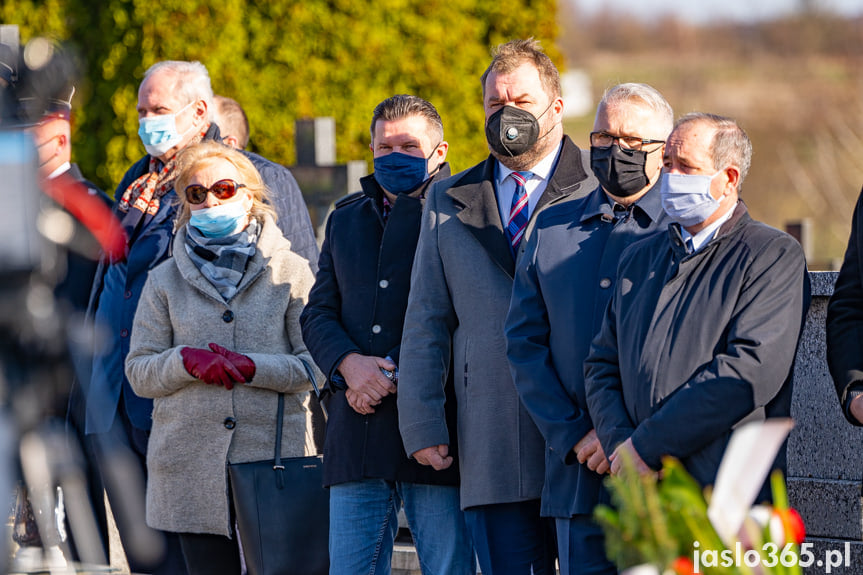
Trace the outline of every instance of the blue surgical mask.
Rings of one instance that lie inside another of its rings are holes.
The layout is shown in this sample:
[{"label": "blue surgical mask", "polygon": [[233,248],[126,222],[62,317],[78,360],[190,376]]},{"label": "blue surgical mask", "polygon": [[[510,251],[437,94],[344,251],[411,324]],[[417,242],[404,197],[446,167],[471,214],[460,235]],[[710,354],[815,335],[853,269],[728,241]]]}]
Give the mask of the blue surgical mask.
[{"label": "blue surgical mask", "polygon": [[175,113],[147,117],[139,119],[139,128],[138,133],[146,150],[149,155],[157,157],[164,155],[167,151],[179,144],[188,132],[194,128],[194,124],[182,134],[178,133],[176,125],[176,117],[195,102],[194,100]]},{"label": "blue surgical mask", "polygon": [[393,194],[409,193],[415,190],[430,177],[428,171],[428,158],[414,156],[397,152],[394,152],[374,159],[374,176],[377,182],[387,191]]},{"label": "blue surgical mask", "polygon": [[708,219],[720,207],[720,201],[713,198],[710,192],[711,181],[723,171],[722,170],[712,175],[696,175],[664,173],[661,178],[660,191],[662,205],[665,211],[671,219],[684,227],[694,226]]},{"label": "blue surgical mask", "polygon": [[247,224],[246,216],[248,215],[242,201],[233,201],[212,207],[192,211],[189,224],[196,228],[206,237],[224,237],[238,233],[244,229]]}]

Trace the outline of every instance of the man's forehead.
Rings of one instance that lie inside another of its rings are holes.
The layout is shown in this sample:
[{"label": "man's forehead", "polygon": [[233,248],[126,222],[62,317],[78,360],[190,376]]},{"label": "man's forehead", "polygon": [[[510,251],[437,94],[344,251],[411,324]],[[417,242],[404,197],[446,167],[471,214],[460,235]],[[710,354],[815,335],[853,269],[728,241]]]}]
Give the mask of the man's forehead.
[{"label": "man's forehead", "polygon": [[428,121],[420,115],[410,115],[394,120],[378,120],[375,125],[375,137],[391,139],[397,138],[406,140],[411,139],[418,140],[426,137],[430,127]]},{"label": "man's forehead", "polygon": [[143,103],[142,101],[149,103],[175,103],[177,98],[176,94],[177,76],[169,71],[164,71],[160,70],[152,74],[143,80],[139,89],[139,103]]}]

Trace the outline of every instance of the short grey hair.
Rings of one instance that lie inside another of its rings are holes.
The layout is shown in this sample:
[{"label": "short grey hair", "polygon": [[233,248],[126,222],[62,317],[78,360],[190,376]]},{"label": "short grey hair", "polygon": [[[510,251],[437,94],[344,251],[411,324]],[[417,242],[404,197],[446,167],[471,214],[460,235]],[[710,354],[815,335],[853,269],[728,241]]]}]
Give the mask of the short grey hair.
[{"label": "short grey hair", "polygon": [[712,159],[714,169],[718,171],[733,164],[741,171],[738,186],[739,191],[751,165],[752,149],[752,144],[747,134],[734,119],[708,113],[694,112],[685,115],[678,120],[675,126],[675,130],[686,124],[700,122],[712,126],[716,130],[711,143],[709,152]]},{"label": "short grey hair", "polygon": [[436,136],[437,144],[443,141],[444,137],[443,123],[439,114],[434,106],[429,102],[417,96],[401,94],[388,98],[377,105],[374,110],[370,130],[372,143],[374,140],[376,122],[380,120],[387,121],[393,121],[416,115],[425,119],[429,127],[429,136]]},{"label": "short grey hair", "polygon": [[663,131],[669,135],[674,126],[674,119],[672,107],[658,90],[649,85],[641,83],[623,83],[610,88],[606,91],[598,105],[597,112],[615,105],[637,103],[653,111],[662,122]]},{"label": "short grey hair", "polygon": [[203,64],[197,61],[172,61],[168,60],[155,63],[144,73],[144,80],[157,72],[162,71],[170,72],[178,78],[173,88],[179,99],[184,105],[199,100],[203,100],[207,103],[208,120],[212,119],[214,113],[213,102],[214,97],[210,79],[207,69]]}]

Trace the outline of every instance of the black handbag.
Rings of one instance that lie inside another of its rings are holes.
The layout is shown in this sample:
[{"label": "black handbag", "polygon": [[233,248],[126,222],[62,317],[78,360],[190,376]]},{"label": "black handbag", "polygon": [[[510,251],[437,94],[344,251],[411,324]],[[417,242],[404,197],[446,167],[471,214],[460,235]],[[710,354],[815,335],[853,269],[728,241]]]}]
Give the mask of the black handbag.
[{"label": "black handbag", "polygon": [[[329,568],[328,544],[329,528],[329,490],[323,487],[322,456],[281,458],[280,452],[284,412],[284,394],[279,392],[274,460],[269,460],[229,465],[229,475],[241,545],[249,575],[327,575]],[[309,365],[303,360],[304,365],[317,394],[317,385],[314,374]]]}]

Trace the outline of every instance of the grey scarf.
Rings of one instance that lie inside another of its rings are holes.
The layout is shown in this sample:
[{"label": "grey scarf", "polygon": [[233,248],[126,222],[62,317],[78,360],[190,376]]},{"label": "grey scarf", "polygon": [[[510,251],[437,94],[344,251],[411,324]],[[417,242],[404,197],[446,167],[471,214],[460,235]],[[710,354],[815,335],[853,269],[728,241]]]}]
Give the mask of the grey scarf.
[{"label": "grey scarf", "polygon": [[245,272],[249,259],[255,254],[260,225],[256,219],[251,218],[249,224],[243,231],[229,236],[208,238],[190,224],[186,226],[185,247],[189,257],[202,274],[217,290],[227,303],[235,294]]}]

